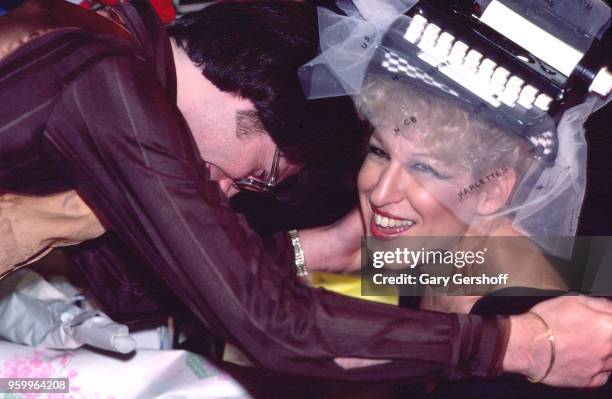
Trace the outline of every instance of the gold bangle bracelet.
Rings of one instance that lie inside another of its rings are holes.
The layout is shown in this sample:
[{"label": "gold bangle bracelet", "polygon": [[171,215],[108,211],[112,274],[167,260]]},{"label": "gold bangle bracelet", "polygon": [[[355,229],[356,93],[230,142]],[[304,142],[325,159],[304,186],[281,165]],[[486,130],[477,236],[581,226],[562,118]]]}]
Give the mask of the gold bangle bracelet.
[{"label": "gold bangle bracelet", "polygon": [[534,379],[530,377],[526,377],[529,382],[536,383],[542,382],[549,374],[554,364],[555,360],[555,338],[551,330],[545,320],[538,314],[531,311],[527,314],[531,314],[537,317],[544,325],[546,329],[546,336],[550,346],[550,361],[548,366],[543,376],[538,379]]}]

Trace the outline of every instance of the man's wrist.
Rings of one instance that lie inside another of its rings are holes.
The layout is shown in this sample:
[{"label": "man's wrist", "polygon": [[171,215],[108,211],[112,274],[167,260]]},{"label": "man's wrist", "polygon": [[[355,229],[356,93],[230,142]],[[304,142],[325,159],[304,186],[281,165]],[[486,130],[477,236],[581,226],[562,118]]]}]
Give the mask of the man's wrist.
[{"label": "man's wrist", "polygon": [[[333,263],[334,259],[330,259],[333,254],[325,254],[325,250],[326,246],[323,244],[325,240],[325,228],[319,227],[317,228],[313,228],[301,230],[299,232],[300,239],[305,258],[308,266],[308,270],[313,271],[326,271],[325,266]],[[327,262],[322,260],[327,258]]]},{"label": "man's wrist", "polygon": [[507,350],[503,362],[503,370],[506,372],[520,374],[532,378],[536,378],[544,373],[549,356],[549,348],[536,338],[541,335],[542,325],[540,320],[535,315],[529,314],[522,314],[524,315],[510,317],[511,330]]}]

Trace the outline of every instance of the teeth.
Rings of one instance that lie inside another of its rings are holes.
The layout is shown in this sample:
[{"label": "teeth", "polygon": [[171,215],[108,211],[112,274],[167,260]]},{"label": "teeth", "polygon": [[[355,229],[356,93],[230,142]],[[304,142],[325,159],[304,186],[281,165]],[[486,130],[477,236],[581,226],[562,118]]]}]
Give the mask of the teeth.
[{"label": "teeth", "polygon": [[397,227],[412,226],[415,222],[411,220],[402,220],[394,219],[382,216],[378,214],[375,214],[375,224],[382,227]]},{"label": "teeth", "polygon": [[381,216],[376,214],[375,217],[375,224],[377,225],[381,225],[382,221],[382,217]]}]

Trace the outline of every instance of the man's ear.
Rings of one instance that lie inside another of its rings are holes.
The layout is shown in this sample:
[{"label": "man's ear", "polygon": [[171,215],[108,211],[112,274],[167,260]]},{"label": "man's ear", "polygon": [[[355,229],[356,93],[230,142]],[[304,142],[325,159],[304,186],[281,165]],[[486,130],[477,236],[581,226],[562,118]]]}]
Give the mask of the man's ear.
[{"label": "man's ear", "polygon": [[493,214],[503,208],[509,200],[516,183],[516,174],[514,170],[509,168],[504,167],[494,172],[494,178],[490,178],[483,186],[479,192],[477,212],[480,216],[485,216]]}]

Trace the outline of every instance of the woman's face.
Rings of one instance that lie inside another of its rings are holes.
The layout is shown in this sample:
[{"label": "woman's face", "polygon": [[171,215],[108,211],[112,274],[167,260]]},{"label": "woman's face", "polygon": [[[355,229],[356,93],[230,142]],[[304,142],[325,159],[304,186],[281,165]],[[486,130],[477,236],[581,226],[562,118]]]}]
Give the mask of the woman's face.
[{"label": "woman's face", "polygon": [[472,183],[472,174],[465,168],[438,158],[418,138],[418,131],[410,136],[399,134],[387,129],[381,132],[377,131],[371,136],[368,154],[359,174],[358,181],[361,208],[368,234],[380,239],[389,239],[401,236],[459,236],[465,233],[470,222],[476,214],[477,196],[461,198],[458,194]]}]

